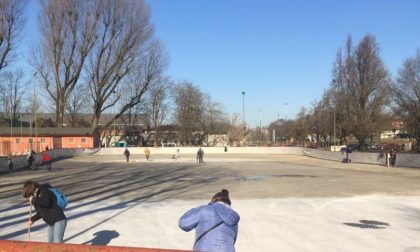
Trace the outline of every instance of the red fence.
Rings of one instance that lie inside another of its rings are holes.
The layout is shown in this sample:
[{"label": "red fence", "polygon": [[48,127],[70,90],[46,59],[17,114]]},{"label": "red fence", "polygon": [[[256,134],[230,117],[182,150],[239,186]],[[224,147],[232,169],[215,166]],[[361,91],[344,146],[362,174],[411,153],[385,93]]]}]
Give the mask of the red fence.
[{"label": "red fence", "polygon": [[188,252],[183,250],[158,249],[126,247],[110,246],[84,245],[61,243],[62,244],[56,243],[32,242],[19,241],[5,240],[0,240],[0,252],[32,252],[36,251],[43,252],[115,252],[119,251],[124,252]]}]

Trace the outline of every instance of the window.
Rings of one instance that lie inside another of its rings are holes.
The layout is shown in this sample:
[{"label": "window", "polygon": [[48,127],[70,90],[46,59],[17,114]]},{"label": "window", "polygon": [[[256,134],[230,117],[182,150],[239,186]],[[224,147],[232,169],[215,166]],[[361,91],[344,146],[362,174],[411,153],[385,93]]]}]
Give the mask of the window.
[{"label": "window", "polygon": [[45,138],[41,138],[41,143],[45,143]]},{"label": "window", "polygon": [[16,138],[16,143],[20,143],[20,138]]},{"label": "window", "polygon": [[33,139],[31,138],[29,138],[29,143],[33,143]]},{"label": "window", "polygon": [[74,142],[74,138],[69,138],[69,142],[72,143]]},{"label": "window", "polygon": [[86,138],[81,138],[81,142],[84,143],[86,142]]}]

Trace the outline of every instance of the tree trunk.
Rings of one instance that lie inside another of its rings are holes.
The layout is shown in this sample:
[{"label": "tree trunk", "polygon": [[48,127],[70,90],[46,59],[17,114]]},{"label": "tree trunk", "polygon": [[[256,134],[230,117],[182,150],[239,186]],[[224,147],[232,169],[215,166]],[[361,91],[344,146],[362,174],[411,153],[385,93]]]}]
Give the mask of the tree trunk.
[{"label": "tree trunk", "polygon": [[154,138],[154,146],[157,147],[158,145],[158,141],[157,143],[158,137],[158,131],[157,127],[155,127]]}]

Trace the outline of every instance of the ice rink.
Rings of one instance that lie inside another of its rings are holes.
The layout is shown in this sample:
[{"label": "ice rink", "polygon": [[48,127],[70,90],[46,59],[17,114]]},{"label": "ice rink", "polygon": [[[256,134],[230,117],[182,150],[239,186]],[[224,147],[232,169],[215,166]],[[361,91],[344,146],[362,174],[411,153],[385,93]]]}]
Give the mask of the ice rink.
[{"label": "ice rink", "polygon": [[[69,197],[70,203],[66,211],[68,222],[65,237],[67,243],[182,249],[191,249],[194,238],[193,232],[185,233],[177,227],[179,217],[187,210],[209,202],[214,193],[224,188],[229,189],[233,207],[241,216],[238,239],[236,245],[238,251],[420,251],[420,169],[390,168],[376,165],[346,164],[294,155],[249,155],[245,154],[219,155],[205,155],[205,164],[197,164],[191,154],[174,161],[168,156],[152,156],[152,161],[145,161],[143,155],[132,155],[131,162],[127,164],[122,156],[85,156],[62,160],[54,163],[52,173],[44,170],[15,172],[0,175],[0,239],[27,240],[27,224],[29,205],[20,195],[20,189],[24,181],[31,179],[43,183],[48,182],[57,187]],[[31,241],[46,241],[46,229],[41,219],[32,228]]]}]

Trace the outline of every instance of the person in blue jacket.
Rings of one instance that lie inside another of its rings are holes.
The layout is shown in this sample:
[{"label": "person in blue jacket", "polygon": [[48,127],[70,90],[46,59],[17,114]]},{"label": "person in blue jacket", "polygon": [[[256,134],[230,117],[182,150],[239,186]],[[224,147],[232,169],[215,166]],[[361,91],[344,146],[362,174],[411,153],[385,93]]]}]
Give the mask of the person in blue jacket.
[{"label": "person in blue jacket", "polygon": [[235,244],[238,232],[238,225],[240,218],[239,214],[231,208],[231,202],[228,190],[224,189],[222,191],[215,194],[209,204],[194,208],[185,213],[179,220],[179,227],[183,230],[188,232],[195,228],[195,242],[193,248],[194,251],[206,251],[229,252],[235,252]]}]

